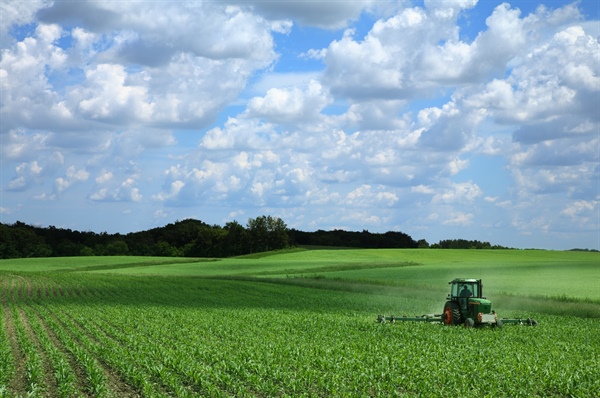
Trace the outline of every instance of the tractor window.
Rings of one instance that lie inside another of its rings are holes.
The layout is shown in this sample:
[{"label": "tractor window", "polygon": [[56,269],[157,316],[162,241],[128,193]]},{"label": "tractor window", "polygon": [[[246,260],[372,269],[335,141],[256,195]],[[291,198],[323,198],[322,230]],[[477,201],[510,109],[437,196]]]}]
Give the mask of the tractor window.
[{"label": "tractor window", "polygon": [[479,297],[478,285],[475,283],[454,283],[452,287],[452,296],[455,297],[467,298],[470,297]]}]

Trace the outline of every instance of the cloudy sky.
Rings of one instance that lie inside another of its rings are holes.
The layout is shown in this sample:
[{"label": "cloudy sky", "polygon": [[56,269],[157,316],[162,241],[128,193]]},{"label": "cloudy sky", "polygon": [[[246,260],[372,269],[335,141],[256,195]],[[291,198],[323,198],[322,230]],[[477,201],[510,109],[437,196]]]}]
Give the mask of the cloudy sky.
[{"label": "cloudy sky", "polygon": [[266,215],[279,216],[291,227],[307,231],[336,229],[402,232],[434,244],[441,239],[476,239],[513,247],[557,249],[600,248],[600,48],[599,4],[594,0],[566,1],[427,0],[181,1],[92,1],[2,0],[0,14],[0,223],[22,221],[31,224],[109,233],[139,231],[191,217],[219,226],[234,219],[245,225],[248,218]]}]

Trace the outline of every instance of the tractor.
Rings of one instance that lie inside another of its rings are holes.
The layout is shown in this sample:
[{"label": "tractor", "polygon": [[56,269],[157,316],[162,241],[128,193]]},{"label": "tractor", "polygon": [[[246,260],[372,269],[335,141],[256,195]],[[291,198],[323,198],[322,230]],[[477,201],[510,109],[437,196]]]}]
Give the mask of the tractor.
[{"label": "tractor", "polygon": [[500,319],[492,308],[491,301],[483,296],[481,279],[456,278],[449,282],[451,286],[442,314],[430,314],[414,317],[401,317],[378,315],[377,322],[413,321],[436,322],[442,322],[446,325],[463,325],[466,327],[477,327],[487,325],[500,328],[505,324],[523,324],[531,326],[536,326],[538,322],[533,319]]}]

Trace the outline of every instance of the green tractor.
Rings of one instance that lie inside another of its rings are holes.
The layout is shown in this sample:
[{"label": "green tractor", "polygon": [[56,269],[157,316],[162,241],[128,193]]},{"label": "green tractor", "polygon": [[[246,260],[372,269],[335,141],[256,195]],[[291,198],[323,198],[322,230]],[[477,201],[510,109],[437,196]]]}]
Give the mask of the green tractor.
[{"label": "green tractor", "polygon": [[471,279],[457,278],[449,282],[451,289],[444,307],[442,317],[442,321],[447,325],[454,325],[463,324],[468,327],[486,324],[502,327],[503,323],[497,317],[496,313],[491,308],[491,301],[482,295],[482,284],[480,279]]},{"label": "green tractor", "polygon": [[475,327],[487,325],[500,328],[505,324],[523,324],[531,326],[536,326],[538,322],[533,319],[500,319],[492,308],[491,301],[483,296],[481,279],[456,278],[449,282],[451,286],[442,314],[430,314],[414,317],[400,317],[379,315],[377,321],[384,323],[388,321],[393,323],[396,321],[409,321],[442,322],[446,325],[463,325],[466,327]]}]

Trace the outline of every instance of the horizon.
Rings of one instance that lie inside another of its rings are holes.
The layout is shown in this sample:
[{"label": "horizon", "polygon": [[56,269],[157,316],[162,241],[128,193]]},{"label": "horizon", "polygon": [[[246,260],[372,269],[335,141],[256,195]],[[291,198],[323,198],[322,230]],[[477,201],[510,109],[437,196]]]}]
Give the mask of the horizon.
[{"label": "horizon", "polygon": [[[426,249],[433,248],[431,246],[440,244],[444,242],[460,241],[471,242],[479,242],[483,244],[490,244],[490,248],[479,248],[461,249],[464,250],[497,250],[501,249],[512,250],[541,250],[546,251],[550,250],[563,251],[583,251],[598,252],[600,250],[586,247],[574,247],[566,249],[547,249],[532,247],[517,248],[504,246],[488,241],[476,239],[465,239],[460,237],[454,238],[443,238],[435,242],[431,242],[422,238],[414,237],[401,231],[392,231],[374,232],[367,230],[351,230],[343,229],[321,230],[302,230],[295,228],[287,228],[288,231],[295,231],[310,234],[321,232],[335,232],[358,233],[364,232],[375,235],[383,235],[390,232],[404,234],[417,243],[424,239],[428,245],[427,247],[405,248],[396,248],[400,250],[408,249],[412,250],[417,249]],[[147,232],[153,229],[162,229],[168,226],[187,221],[195,221],[206,225],[212,228],[217,227],[225,229],[226,225],[213,224],[209,224],[201,220],[190,218],[178,220],[159,226],[152,227],[148,229],[131,231],[126,233],[110,233],[106,231],[78,230],[74,230],[70,229],[70,231],[80,233],[88,233],[98,235],[106,234],[110,236],[117,235],[125,236]],[[24,223],[18,219],[16,222],[8,224],[0,222],[0,225],[6,225],[10,227],[14,227],[20,223],[28,227],[43,229],[49,229],[53,228],[62,229],[53,225],[44,226]],[[379,248],[356,246],[348,246],[347,249],[371,249],[375,250],[382,249],[396,249],[388,247]],[[236,220],[230,220],[237,223],[246,229],[250,227],[246,224],[243,224]],[[310,246],[315,246],[330,247],[327,245],[301,245],[297,247]],[[434,248],[444,250],[457,250],[457,248]],[[276,249],[273,251],[280,251],[283,249]],[[292,245],[287,248],[296,247]]]},{"label": "horizon", "polygon": [[431,243],[449,239],[479,240],[517,249],[600,249],[600,3],[589,1],[484,1],[470,0],[275,2],[253,1],[201,2],[79,2],[34,0],[29,2],[9,1],[0,3],[0,222],[124,234],[156,228],[188,218],[219,225],[269,214],[283,219],[291,230],[399,231]]}]

